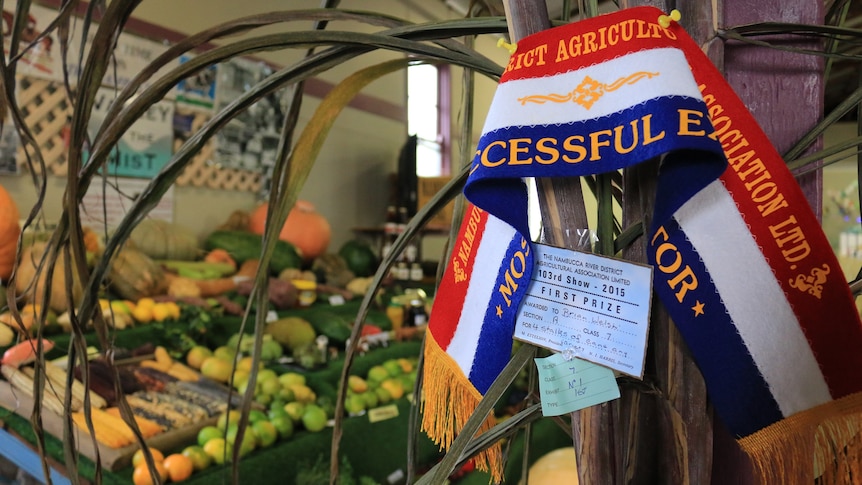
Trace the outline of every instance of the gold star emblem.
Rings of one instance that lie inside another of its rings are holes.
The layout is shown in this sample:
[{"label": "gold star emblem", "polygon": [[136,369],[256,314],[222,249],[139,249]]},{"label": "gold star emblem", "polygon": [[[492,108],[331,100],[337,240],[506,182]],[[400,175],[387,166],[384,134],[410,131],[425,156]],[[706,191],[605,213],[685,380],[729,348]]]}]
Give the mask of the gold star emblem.
[{"label": "gold star emblem", "polygon": [[496,308],[496,312],[497,316],[501,318],[502,317],[503,311],[500,305],[497,305]]},{"label": "gold star emblem", "polygon": [[695,305],[691,308],[694,312],[694,316],[696,317],[704,314],[704,305],[706,305],[698,300],[697,300]]}]

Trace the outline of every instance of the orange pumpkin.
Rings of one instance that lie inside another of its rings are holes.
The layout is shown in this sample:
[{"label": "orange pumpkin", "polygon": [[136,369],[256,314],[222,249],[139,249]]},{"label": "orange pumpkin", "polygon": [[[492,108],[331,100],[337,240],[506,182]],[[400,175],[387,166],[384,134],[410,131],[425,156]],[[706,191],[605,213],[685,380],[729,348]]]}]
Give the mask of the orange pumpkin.
[{"label": "orange pumpkin", "polygon": [[15,264],[17,242],[20,234],[19,218],[20,216],[17,206],[7,191],[0,184],[0,280],[5,280],[9,278],[11,274]]},{"label": "orange pumpkin", "polygon": [[[291,243],[298,249],[305,260],[310,261],[326,252],[331,238],[331,228],[329,222],[320,214],[316,211],[314,205],[308,201],[298,200],[292,208],[280,233],[280,239]],[[254,233],[260,235],[264,233],[267,211],[267,204],[265,203],[257,207],[250,217],[249,222],[249,230]]]}]

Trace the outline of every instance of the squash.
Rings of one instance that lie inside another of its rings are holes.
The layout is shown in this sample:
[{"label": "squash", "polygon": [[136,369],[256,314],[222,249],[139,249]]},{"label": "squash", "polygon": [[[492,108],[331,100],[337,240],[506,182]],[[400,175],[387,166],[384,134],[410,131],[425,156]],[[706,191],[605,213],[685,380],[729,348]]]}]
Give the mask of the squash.
[{"label": "squash", "polygon": [[115,255],[110,265],[108,276],[109,283],[113,291],[123,299],[137,301],[144,297],[150,297],[166,293],[168,282],[161,267],[141,251],[126,246]]},{"label": "squash", "polygon": [[[280,239],[294,245],[299,251],[305,261],[310,261],[326,253],[331,237],[331,228],[329,222],[320,214],[316,211],[314,205],[308,201],[298,200],[290,212],[280,233]],[[249,224],[249,230],[253,233],[260,235],[264,234],[266,218],[268,209],[267,204],[262,204],[250,215]]]},{"label": "squash", "polygon": [[20,215],[17,206],[3,186],[0,186],[0,281],[4,281],[9,278],[15,265],[17,243],[20,233],[19,219]]},{"label": "squash", "polygon": [[145,219],[134,228],[129,238],[137,249],[152,259],[161,260],[196,260],[200,254],[197,236],[185,227],[162,220],[156,219]]},{"label": "squash", "polygon": [[201,292],[195,281],[189,278],[180,277],[168,278],[169,282],[167,294],[175,298],[201,298]]},{"label": "squash", "polygon": [[[46,280],[46,268],[37,276],[37,269],[48,243],[42,242],[36,242],[22,250],[21,258],[16,271],[16,292],[19,296],[23,296],[26,301],[38,305],[42,305],[44,287]],[[66,286],[65,267],[67,262],[65,256],[61,255],[57,260],[53,273],[51,284],[51,293],[48,307],[58,313],[66,312],[71,306],[66,294]],[[73,285],[72,290],[73,300],[72,304],[76,305],[80,302],[83,292],[79,277],[73,267]]]}]

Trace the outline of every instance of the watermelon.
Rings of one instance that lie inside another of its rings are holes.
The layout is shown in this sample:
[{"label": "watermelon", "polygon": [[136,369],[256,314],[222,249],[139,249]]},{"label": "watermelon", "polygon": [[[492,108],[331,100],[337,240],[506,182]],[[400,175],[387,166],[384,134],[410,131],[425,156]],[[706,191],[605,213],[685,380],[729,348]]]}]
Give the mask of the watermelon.
[{"label": "watermelon", "polygon": [[346,242],[339,250],[338,255],[342,257],[346,262],[349,269],[358,277],[366,277],[374,274],[379,263],[378,258],[376,253],[367,242],[359,239],[354,239]]},{"label": "watermelon", "polygon": [[[204,246],[207,251],[215,249],[224,249],[240,264],[247,260],[260,258],[262,237],[253,233],[241,231],[215,230],[204,240]],[[278,240],[270,262],[270,269],[275,275],[287,268],[300,268],[302,264],[302,258],[295,246],[287,242]]]}]

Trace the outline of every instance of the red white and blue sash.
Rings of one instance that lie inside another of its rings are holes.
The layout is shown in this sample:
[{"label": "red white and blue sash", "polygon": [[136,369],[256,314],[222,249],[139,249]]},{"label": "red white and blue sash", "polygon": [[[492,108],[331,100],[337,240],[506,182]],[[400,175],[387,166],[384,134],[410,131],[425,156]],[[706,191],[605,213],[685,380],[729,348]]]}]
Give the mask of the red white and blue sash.
[{"label": "red white and blue sash", "polygon": [[[446,447],[509,359],[516,312],[529,282],[533,264],[527,217],[526,189],[521,177],[577,176],[614,171],[662,155],[654,214],[646,240],[656,291],[684,337],[706,381],[709,396],[720,418],[753,456],[769,461],[787,428],[774,429],[791,418],[800,433],[810,433],[829,418],[860,412],[862,380],[855,375],[862,366],[862,326],[846,281],[817,220],[790,172],[747,110],[699,48],[675,22],[663,28],[658,9],[643,6],[541,32],[519,41],[493,98],[464,193],[470,202],[432,310],[426,349],[424,430]],[[499,450],[491,450],[476,461],[499,478]],[[831,437],[842,435],[840,428],[831,428]]]}]

